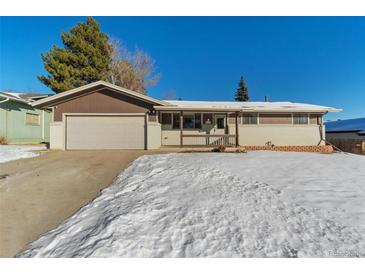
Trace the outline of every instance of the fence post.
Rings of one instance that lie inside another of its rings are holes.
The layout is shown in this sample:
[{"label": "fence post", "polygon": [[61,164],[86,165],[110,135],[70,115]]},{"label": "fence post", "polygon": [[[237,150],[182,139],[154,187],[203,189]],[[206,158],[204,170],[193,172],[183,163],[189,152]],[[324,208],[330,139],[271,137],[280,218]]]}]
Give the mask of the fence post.
[{"label": "fence post", "polygon": [[361,154],[364,154],[365,156],[365,140],[362,140],[361,147]]}]

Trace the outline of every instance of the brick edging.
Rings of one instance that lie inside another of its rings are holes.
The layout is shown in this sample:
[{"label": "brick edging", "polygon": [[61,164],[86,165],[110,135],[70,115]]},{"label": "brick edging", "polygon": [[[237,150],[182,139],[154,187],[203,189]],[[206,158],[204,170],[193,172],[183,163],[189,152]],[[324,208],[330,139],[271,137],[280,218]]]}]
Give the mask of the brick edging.
[{"label": "brick edging", "polygon": [[280,151],[284,151],[303,152],[307,152],[328,153],[333,153],[334,151],[333,147],[330,145],[318,145],[320,146],[312,145],[305,145],[301,146],[241,146],[239,147],[248,151],[253,150],[261,150]]}]

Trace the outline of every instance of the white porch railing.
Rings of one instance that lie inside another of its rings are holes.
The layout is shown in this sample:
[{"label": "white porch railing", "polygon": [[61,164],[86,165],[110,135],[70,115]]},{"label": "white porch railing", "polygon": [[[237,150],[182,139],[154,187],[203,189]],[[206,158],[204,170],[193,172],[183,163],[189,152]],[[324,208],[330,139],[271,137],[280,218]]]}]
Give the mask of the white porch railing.
[{"label": "white porch railing", "polygon": [[228,146],[235,146],[236,144],[236,135],[225,134],[219,135],[215,135],[209,134],[199,135],[183,134],[182,137],[182,145],[185,146],[217,146],[221,145]]}]

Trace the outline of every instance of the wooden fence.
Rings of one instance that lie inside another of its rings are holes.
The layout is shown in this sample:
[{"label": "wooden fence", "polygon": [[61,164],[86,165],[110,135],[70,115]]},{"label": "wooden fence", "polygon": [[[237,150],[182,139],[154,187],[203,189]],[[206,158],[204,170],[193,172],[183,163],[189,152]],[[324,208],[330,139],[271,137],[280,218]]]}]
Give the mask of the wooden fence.
[{"label": "wooden fence", "polygon": [[325,140],[327,141],[332,145],[336,147],[345,152],[347,152],[357,154],[365,155],[365,140],[358,139],[342,138],[329,138]]}]

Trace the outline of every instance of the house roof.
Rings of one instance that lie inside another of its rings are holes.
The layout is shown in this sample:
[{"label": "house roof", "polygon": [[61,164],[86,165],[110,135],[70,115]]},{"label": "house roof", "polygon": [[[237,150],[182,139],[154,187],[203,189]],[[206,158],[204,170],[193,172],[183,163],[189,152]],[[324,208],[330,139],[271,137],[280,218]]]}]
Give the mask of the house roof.
[{"label": "house roof", "polygon": [[338,112],[342,110],[324,106],[310,104],[287,102],[235,102],[229,101],[225,102],[221,101],[187,101],[171,100],[167,100],[168,106],[155,107],[156,109],[165,110],[172,110],[176,109],[183,110],[207,110],[222,111],[226,110],[235,111],[248,111],[271,112],[317,112],[321,113],[328,112]]},{"label": "house roof", "polygon": [[336,112],[341,111],[341,109],[309,104],[286,102],[229,102],[207,101],[191,101],[169,100],[158,100],[140,93],[133,91],[102,81],[98,81],[93,83],[41,99],[31,103],[33,106],[44,107],[50,107],[59,103],[65,100],[68,100],[83,93],[93,92],[104,88],[149,102],[153,104],[155,109],[160,110],[196,110],[205,111],[203,110],[212,111],[249,111],[272,112],[315,112],[319,113],[330,112]]},{"label": "house roof", "polygon": [[330,121],[325,123],[326,128],[326,132],[356,132],[360,135],[365,135],[365,116],[364,118],[348,119],[344,120]]},{"label": "house roof", "polygon": [[155,105],[166,105],[169,103],[164,102],[142,94],[137,92],[133,91],[111,84],[104,81],[96,81],[98,82],[91,83],[71,90],[56,94],[52,96],[42,99],[36,101],[32,103],[33,106],[44,107],[48,107],[56,104],[61,101],[69,99],[84,93],[95,91],[100,90],[98,89],[106,88],[112,91],[124,94],[141,100],[146,101]]}]

